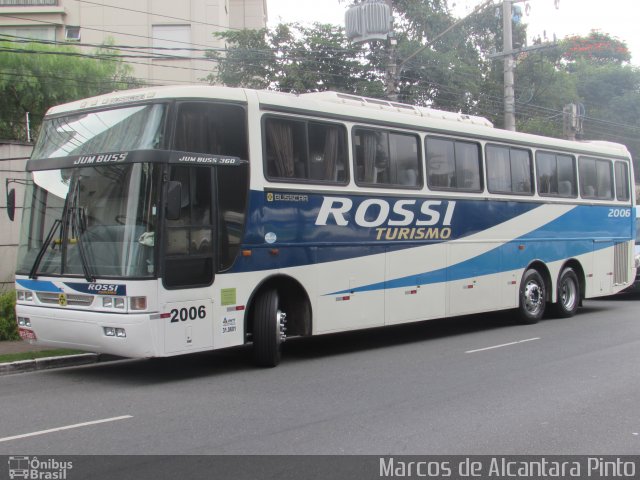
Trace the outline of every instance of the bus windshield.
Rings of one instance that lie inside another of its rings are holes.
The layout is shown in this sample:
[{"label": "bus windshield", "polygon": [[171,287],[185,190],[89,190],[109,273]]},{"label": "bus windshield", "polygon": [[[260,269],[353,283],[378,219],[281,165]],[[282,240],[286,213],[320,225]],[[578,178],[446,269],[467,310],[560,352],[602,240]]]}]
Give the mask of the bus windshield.
[{"label": "bus windshield", "polygon": [[146,163],[137,163],[32,172],[27,191],[21,230],[17,267],[18,273],[34,277],[38,275],[79,275],[91,280],[97,277],[122,278],[146,278],[155,275],[154,264],[160,181],[160,165]]},{"label": "bus windshield", "polygon": [[125,107],[109,110],[76,114],[62,117],[55,117],[45,120],[36,146],[31,158],[40,159],[141,149],[156,149],[161,147],[165,106],[160,104]]}]

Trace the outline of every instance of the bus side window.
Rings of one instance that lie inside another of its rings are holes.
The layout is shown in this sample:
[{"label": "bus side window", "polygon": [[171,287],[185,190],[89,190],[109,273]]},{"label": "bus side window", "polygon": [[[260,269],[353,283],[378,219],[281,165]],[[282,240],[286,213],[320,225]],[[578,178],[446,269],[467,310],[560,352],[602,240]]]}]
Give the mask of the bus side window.
[{"label": "bus side window", "polygon": [[410,188],[418,188],[423,185],[419,147],[419,136],[411,134],[359,128],[354,130],[355,160],[356,182],[367,185],[388,186]]},{"label": "bus side window", "polygon": [[232,156],[247,160],[248,156],[245,111],[241,106],[202,102],[186,102],[179,105],[174,146],[174,150],[197,153]]},{"label": "bus side window", "polygon": [[532,194],[533,192],[531,155],[529,150],[519,149],[505,146],[489,145],[486,148],[486,158],[488,185],[489,191],[496,193]]},{"label": "bus side window", "polygon": [[343,126],[313,122],[308,123],[309,161],[309,179],[336,182],[344,182],[347,180],[346,163],[346,131]]},{"label": "bus side window", "polygon": [[426,137],[425,144],[427,163],[427,176],[429,188],[433,190],[455,190],[473,192],[478,192],[482,190],[480,155],[480,148],[477,143],[443,138]]},{"label": "bus side window", "polygon": [[577,196],[577,187],[574,157],[566,155],[557,154],[549,152],[536,152],[536,165],[538,193],[543,196],[553,196],[569,198]]},{"label": "bus side window", "polygon": [[607,200],[613,199],[613,182],[611,162],[607,160],[587,157],[580,157],[579,165],[581,196],[588,199]]},{"label": "bus side window", "polygon": [[347,172],[346,128],[341,125],[302,120],[294,120],[277,117],[267,117],[264,122],[264,149],[266,178],[271,179],[314,181],[338,183],[346,183],[348,179]]},{"label": "bus side window", "polygon": [[625,162],[616,161],[614,166],[615,170],[615,174],[616,196],[617,200],[622,201],[630,201],[629,175],[628,166]]},{"label": "bus side window", "polygon": [[266,146],[267,176],[271,178],[282,178],[287,179],[306,178],[306,168],[307,159],[306,148],[302,148],[306,143],[306,136],[305,127],[303,122],[271,118],[265,120],[265,142]]}]

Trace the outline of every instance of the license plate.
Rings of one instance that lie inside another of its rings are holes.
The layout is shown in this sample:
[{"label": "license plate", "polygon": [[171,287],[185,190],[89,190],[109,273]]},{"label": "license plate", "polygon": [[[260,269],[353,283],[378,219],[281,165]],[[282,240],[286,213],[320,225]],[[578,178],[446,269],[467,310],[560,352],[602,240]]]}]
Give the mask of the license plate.
[{"label": "license plate", "polygon": [[32,332],[34,331],[23,328],[19,328],[19,334],[22,339],[28,341],[33,340],[37,340],[35,332]]}]

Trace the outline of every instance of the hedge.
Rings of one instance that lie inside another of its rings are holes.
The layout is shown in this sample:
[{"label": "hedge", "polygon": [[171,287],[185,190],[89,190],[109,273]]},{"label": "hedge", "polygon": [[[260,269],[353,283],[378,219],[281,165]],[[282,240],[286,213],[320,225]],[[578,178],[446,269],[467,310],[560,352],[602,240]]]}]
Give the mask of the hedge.
[{"label": "hedge", "polygon": [[0,294],[0,341],[7,340],[20,340],[15,315],[15,310],[16,296],[15,291],[11,290]]}]

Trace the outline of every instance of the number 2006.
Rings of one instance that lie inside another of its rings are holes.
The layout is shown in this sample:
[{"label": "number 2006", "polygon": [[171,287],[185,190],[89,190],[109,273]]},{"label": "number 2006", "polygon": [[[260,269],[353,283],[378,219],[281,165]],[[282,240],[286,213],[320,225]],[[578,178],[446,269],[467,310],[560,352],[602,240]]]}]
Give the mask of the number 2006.
[{"label": "number 2006", "polygon": [[611,218],[627,218],[631,217],[631,209],[609,209],[608,217]]},{"label": "number 2006", "polygon": [[189,308],[173,309],[170,311],[171,317],[171,323],[175,323],[180,321],[195,320],[198,318],[202,319],[206,317],[206,309],[204,305],[201,305],[197,307],[193,306]]}]

